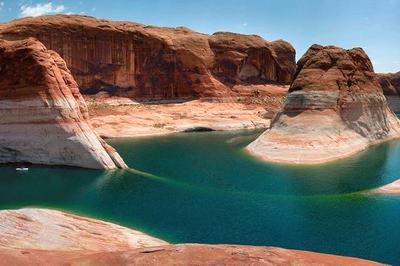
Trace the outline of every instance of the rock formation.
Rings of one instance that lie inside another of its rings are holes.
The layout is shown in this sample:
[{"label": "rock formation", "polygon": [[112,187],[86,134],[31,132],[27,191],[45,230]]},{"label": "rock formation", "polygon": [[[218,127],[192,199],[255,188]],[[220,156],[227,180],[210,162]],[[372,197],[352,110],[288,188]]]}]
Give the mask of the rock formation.
[{"label": "rock formation", "polygon": [[65,165],[100,169],[125,168],[125,164],[116,151],[104,142],[92,129],[87,122],[88,116],[87,108],[77,85],[61,57],[56,53],[45,48],[43,44],[32,39],[17,41],[0,41],[0,163],[28,163],[52,165]]},{"label": "rock formation", "polygon": [[394,95],[399,96],[400,94],[400,72],[396,72],[398,73],[393,73],[379,74],[379,81],[383,89],[384,94],[387,95]]},{"label": "rock formation", "polygon": [[392,110],[396,112],[400,112],[400,72],[395,73],[379,74],[379,80],[382,87],[385,95],[390,106]]},{"label": "rock formation", "polygon": [[210,245],[188,244],[168,245],[164,241],[156,239],[138,232],[109,223],[52,210],[38,209],[22,209],[9,211],[0,211],[0,265],[361,265],[383,265],[374,262],[356,258],[346,257],[303,251],[271,247],[263,247],[232,245]]},{"label": "rock formation", "polygon": [[165,28],[150,26],[129,22],[116,22],[96,19],[92,17],[80,16],[59,15],[31,18],[24,18],[0,25],[0,38],[12,40],[30,37],[34,37],[41,41],[47,48],[56,51],[64,59],[84,94],[93,94],[103,90],[115,95],[142,98],[160,99],[214,97],[230,96],[233,92],[231,87],[238,84],[245,85],[275,83],[287,84],[291,81],[295,70],[295,51],[289,43],[281,40],[272,42],[268,42],[257,36],[226,33],[216,33],[211,36],[195,32],[186,28]]},{"label": "rock formation", "polygon": [[16,210],[4,210],[0,211],[0,246],[15,249],[29,249],[59,251],[72,251],[76,250],[96,252],[117,251],[169,244],[167,242],[152,237],[138,231],[133,230],[110,223],[49,209],[33,209],[28,208]]},{"label": "rock formation", "polygon": [[385,195],[400,196],[400,179],[398,179],[386,185],[367,191],[366,194],[372,194]]},{"label": "rock formation", "polygon": [[365,148],[369,145],[394,138],[400,137],[400,122],[389,109],[381,87],[375,74],[370,60],[361,48],[346,50],[332,46],[313,45],[298,62],[295,77],[283,108],[274,118],[270,128],[256,140],[248,146],[248,150],[253,154],[264,160],[275,162],[309,164],[326,162],[351,155]]}]

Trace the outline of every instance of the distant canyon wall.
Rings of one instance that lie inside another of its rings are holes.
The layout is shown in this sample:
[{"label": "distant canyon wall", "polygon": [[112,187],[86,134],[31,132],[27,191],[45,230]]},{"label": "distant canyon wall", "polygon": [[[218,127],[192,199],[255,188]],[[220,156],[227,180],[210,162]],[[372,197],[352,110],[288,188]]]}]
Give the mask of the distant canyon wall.
[{"label": "distant canyon wall", "polygon": [[400,72],[395,73],[378,74],[379,80],[382,87],[385,95],[392,110],[396,112],[400,112]]},{"label": "distant canyon wall", "polygon": [[84,94],[94,94],[104,90],[117,95],[139,98],[166,99],[185,97],[215,97],[228,96],[233,93],[232,86],[237,85],[268,84],[273,83],[288,84],[292,81],[295,70],[295,50],[288,42],[281,40],[269,42],[256,35],[246,35],[221,32],[210,35],[198,33],[186,28],[165,28],[143,25],[131,22],[118,22],[96,19],[92,17],[80,16],[57,15],[33,18],[24,18],[0,25],[0,38],[12,40],[34,37],[41,41],[47,48],[56,51],[64,59]]}]

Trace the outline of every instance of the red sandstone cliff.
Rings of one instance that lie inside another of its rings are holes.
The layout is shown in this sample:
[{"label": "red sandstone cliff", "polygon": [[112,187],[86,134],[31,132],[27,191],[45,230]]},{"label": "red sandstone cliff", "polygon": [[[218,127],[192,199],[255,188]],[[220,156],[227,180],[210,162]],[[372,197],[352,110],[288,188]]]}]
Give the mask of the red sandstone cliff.
[{"label": "red sandstone cliff", "polygon": [[360,48],[347,50],[332,46],[313,45],[298,62],[296,74],[282,111],[274,119],[270,130],[268,130],[248,147],[249,151],[264,160],[291,163],[320,163],[348,156],[367,147],[372,144],[391,139],[400,137],[400,122],[390,110],[370,60],[364,51]]},{"label": "red sandstone cliff", "polygon": [[211,36],[195,32],[186,28],[166,28],[147,26],[130,22],[118,22],[96,19],[92,17],[57,15],[15,20],[0,26],[0,38],[17,39],[32,37],[39,39],[48,48],[58,52],[66,62],[84,94],[96,93],[104,89],[118,95],[140,98],[165,99],[187,97],[193,98],[215,96],[228,96],[232,94],[231,86],[239,84],[244,85],[273,83],[288,84],[292,79],[295,68],[295,49],[288,43],[283,40],[268,42],[257,36],[228,33],[216,33]]},{"label": "red sandstone cliff", "polygon": [[85,102],[80,94],[78,86],[71,75],[63,59],[56,53],[47,49],[39,41],[32,39],[17,41],[0,41],[0,163],[28,163],[52,165],[64,165],[103,169],[120,168],[127,167],[123,161],[113,148],[106,144],[92,129],[88,122],[88,113]]}]

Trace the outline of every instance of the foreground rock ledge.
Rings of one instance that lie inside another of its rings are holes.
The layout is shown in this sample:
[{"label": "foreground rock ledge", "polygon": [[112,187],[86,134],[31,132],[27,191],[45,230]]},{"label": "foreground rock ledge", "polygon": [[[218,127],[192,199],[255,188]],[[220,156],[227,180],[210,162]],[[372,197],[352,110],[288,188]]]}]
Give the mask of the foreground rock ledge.
[{"label": "foreground rock ledge", "polygon": [[84,100],[79,91],[78,86],[70,73],[63,59],[56,53],[48,49],[41,43],[33,39],[18,41],[0,41],[0,163],[28,163],[48,165],[64,165],[100,169],[126,168],[127,166],[115,150],[104,142],[93,130],[88,122],[88,111]]},{"label": "foreground rock ledge", "polygon": [[165,242],[136,231],[113,224],[49,209],[21,209],[0,211],[0,265],[139,265],[277,265],[383,265],[374,262],[361,259],[295,250],[291,250],[273,247],[265,247],[230,245],[211,245],[189,244],[169,245]]},{"label": "foreground rock ledge", "polygon": [[383,186],[382,186],[378,188],[367,191],[367,194],[373,194],[393,196],[400,196],[400,179]]},{"label": "foreground rock ledge", "polygon": [[364,149],[370,145],[400,137],[400,122],[389,108],[369,58],[361,48],[346,50],[332,46],[313,45],[299,61],[297,71],[282,111],[278,113],[271,123],[271,128],[246,148],[250,153],[264,160],[273,162],[297,164],[313,164],[326,162],[349,156]]}]

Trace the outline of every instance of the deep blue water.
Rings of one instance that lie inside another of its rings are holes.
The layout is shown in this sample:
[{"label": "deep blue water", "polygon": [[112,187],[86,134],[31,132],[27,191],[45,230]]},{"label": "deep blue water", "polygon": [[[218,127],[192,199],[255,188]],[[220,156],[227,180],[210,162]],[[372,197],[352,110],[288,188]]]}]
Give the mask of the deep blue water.
[{"label": "deep blue water", "polygon": [[25,174],[17,173],[13,167],[0,167],[0,209],[34,206],[56,208],[111,221],[140,230],[174,243],[188,242],[209,243],[229,243],[276,246],[360,257],[400,265],[400,197],[366,196],[362,191],[388,183],[400,178],[400,141],[394,141],[375,146],[355,156],[332,163],[316,166],[289,166],[259,162],[246,154],[242,148],[259,135],[260,131],[223,132],[180,134],[158,137],[113,140],[109,141],[120,153],[133,170],[99,171],[79,169],[35,167]]}]

